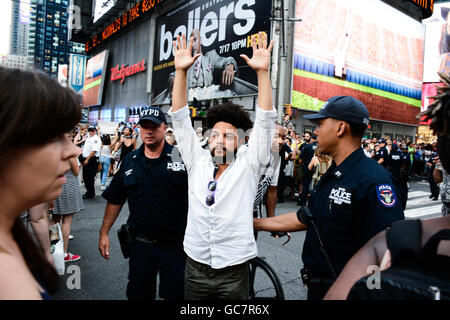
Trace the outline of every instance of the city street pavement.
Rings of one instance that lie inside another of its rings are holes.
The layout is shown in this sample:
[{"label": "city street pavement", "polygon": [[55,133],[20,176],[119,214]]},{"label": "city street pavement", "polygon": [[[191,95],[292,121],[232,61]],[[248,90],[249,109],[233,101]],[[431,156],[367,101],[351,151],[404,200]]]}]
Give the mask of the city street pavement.
[{"label": "city street pavement", "polygon": [[[119,300],[126,299],[126,292],[128,269],[128,260],[123,259],[117,236],[117,231],[126,221],[129,214],[127,203],[123,208],[121,213],[110,233],[111,248],[110,253],[110,260],[103,259],[99,253],[98,248],[99,230],[101,226],[106,202],[101,196],[101,191],[97,180],[96,191],[97,195],[94,199],[84,200],[85,210],[75,215],[72,225],[72,232],[74,239],[69,241],[69,252],[81,255],[81,259],[71,263],[66,263],[66,268],[71,265],[79,266],[81,275],[81,289],[69,289],[72,275],[67,273],[60,277],[60,287],[58,293],[54,295],[54,299],[73,300]],[[258,246],[259,256],[271,265],[280,279],[287,300],[306,300],[306,289],[303,285],[300,276],[300,271],[302,267],[301,256],[305,233],[305,231],[292,233],[291,241],[282,247],[287,238],[278,239],[272,238],[268,232],[259,232],[258,239]],[[410,182],[410,195],[405,213],[406,218],[428,218],[440,216],[441,200],[433,201],[427,198],[430,194],[428,183],[420,180]],[[296,202],[287,199],[286,202],[277,204],[276,215],[298,210]],[[268,286],[267,282],[260,279],[257,274],[256,281],[258,282],[255,286],[262,294]],[[81,185],[81,191],[85,193],[85,188]]]}]

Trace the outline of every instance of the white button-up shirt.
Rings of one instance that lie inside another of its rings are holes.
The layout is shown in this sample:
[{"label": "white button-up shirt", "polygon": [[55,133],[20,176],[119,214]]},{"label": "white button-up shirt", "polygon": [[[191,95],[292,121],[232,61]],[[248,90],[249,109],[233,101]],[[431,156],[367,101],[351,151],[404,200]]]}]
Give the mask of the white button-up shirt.
[{"label": "white button-up shirt", "polygon": [[85,159],[89,156],[92,151],[96,151],[95,157],[99,157],[101,149],[101,145],[102,143],[100,138],[96,135],[92,136],[88,136],[84,144],[84,146],[82,151],[82,155]]},{"label": "white button-up shirt", "polygon": [[265,111],[257,107],[255,124],[248,145],[244,145],[239,148],[235,158],[219,178],[215,192],[215,203],[210,206],[206,206],[206,198],[213,193],[208,190],[208,183],[214,180],[214,164],[210,151],[202,148],[191,123],[187,106],[174,113],[171,108],[168,113],[172,118],[174,132],[183,161],[188,169],[189,199],[188,218],[184,241],[184,250],[189,257],[196,261],[210,266],[215,269],[220,269],[225,267],[243,263],[257,256],[257,248],[253,232],[253,205],[261,173],[269,161],[271,144],[274,133],[276,110]]}]

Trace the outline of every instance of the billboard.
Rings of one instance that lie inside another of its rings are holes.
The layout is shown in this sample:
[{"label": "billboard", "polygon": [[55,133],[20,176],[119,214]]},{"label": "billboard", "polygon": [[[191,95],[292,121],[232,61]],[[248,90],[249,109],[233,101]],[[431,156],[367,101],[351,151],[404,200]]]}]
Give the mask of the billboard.
[{"label": "billboard", "polygon": [[84,90],[83,97],[84,97],[83,102],[84,106],[94,106],[101,105],[102,102],[103,90],[107,68],[109,52],[108,50],[105,50],[100,53],[89,59],[87,62]]},{"label": "billboard", "polygon": [[58,67],[58,81],[62,87],[67,87],[67,77],[68,65],[66,64],[60,64]]},{"label": "billboard", "polygon": [[450,73],[450,20],[448,16],[450,9],[450,2],[445,3],[439,3],[434,5],[434,11],[431,17],[422,21],[426,28],[425,54],[424,57],[424,71],[423,82],[428,83],[439,82],[440,80],[438,75],[438,71],[446,73]]},{"label": "billboard", "polygon": [[296,17],[303,20],[295,24],[294,57],[294,71],[292,103],[297,108],[309,110],[319,110],[326,100],[335,95],[350,95],[362,101],[368,108],[372,119],[412,124],[416,124],[415,115],[420,112],[423,71],[423,61],[425,28],[421,23],[383,2],[379,0],[360,1],[356,0],[296,0]]},{"label": "billboard", "polygon": [[71,88],[78,94],[83,94],[84,84],[85,78],[86,60],[86,56],[77,54],[70,54],[69,59],[69,63],[70,67],[69,72],[69,78],[68,83],[70,88]]},{"label": "billboard", "polygon": [[251,41],[252,37],[257,37],[259,31],[265,32],[270,38],[270,20],[272,5],[272,0],[224,0],[220,1],[200,0],[194,0],[184,3],[156,19],[156,32],[154,48],[152,83],[153,105],[170,104],[171,90],[175,73],[174,66],[172,41],[181,33],[195,37],[193,52],[203,54],[188,71],[188,96],[191,102],[194,98],[200,100],[257,94],[257,81],[255,72],[246,65],[240,54],[252,55]]},{"label": "billboard", "polygon": [[118,0],[95,0],[94,3],[94,18],[93,23],[94,23],[104,15],[112,8],[113,8],[117,1]]}]

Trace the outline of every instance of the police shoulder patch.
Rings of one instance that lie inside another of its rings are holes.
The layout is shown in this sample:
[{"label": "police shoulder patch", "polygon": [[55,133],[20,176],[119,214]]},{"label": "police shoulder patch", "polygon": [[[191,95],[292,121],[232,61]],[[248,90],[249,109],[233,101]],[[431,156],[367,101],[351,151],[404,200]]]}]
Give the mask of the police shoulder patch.
[{"label": "police shoulder patch", "polygon": [[380,202],[383,206],[388,207],[394,207],[397,201],[396,195],[394,189],[391,185],[385,184],[381,184],[376,187],[377,195]]}]

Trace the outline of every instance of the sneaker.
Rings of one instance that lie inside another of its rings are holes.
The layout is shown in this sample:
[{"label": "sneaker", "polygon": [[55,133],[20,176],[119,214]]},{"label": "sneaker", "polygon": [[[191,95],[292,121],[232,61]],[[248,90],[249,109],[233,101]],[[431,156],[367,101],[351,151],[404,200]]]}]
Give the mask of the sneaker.
[{"label": "sneaker", "polygon": [[75,255],[70,253],[67,253],[64,259],[64,262],[72,262],[80,259],[81,257],[79,255]]},{"label": "sneaker", "polygon": [[73,235],[70,234],[68,238],[70,240],[72,240],[74,238]]},{"label": "sneaker", "polygon": [[104,191],[106,188],[103,184],[100,189],[102,191]]}]

